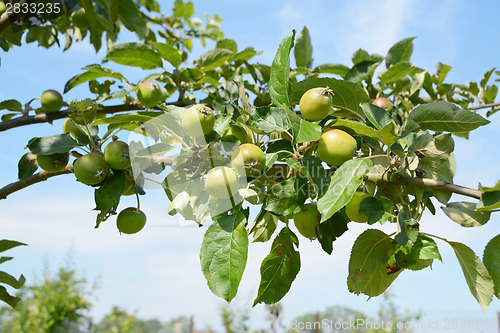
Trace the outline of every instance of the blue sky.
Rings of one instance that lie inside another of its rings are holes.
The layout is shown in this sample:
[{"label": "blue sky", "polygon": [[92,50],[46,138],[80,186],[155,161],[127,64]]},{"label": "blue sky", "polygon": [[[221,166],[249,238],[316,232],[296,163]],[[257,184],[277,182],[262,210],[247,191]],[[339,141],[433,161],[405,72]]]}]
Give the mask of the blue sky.
[{"label": "blue sky", "polygon": [[[99,318],[116,304],[143,317],[157,317],[164,320],[180,315],[194,315],[198,327],[208,324],[219,328],[220,322],[217,307],[222,301],[210,293],[200,269],[198,254],[205,228],[179,227],[179,219],[167,215],[168,202],[161,191],[150,191],[140,205],[148,216],[148,224],[142,232],[132,237],[119,236],[112,220],[93,230],[95,216],[92,189],[77,183],[70,174],[31,187],[0,201],[2,237],[26,242],[30,246],[10,251],[16,259],[3,265],[8,272],[27,275],[28,281],[41,271],[43,260],[47,259],[54,268],[60,264],[68,251],[72,251],[75,264],[87,278],[100,282],[92,314]],[[488,69],[500,65],[500,21],[498,17],[500,3],[496,1],[400,1],[396,0],[364,1],[256,1],[239,2],[220,0],[216,1],[195,1],[196,16],[203,17],[203,13],[218,14],[224,18],[222,24],[226,37],[235,39],[240,49],[250,45],[264,53],[255,61],[270,64],[281,40],[293,30],[307,26],[311,33],[314,50],[314,65],[329,62],[349,64],[352,53],[360,47],[370,52],[385,54],[391,45],[404,37],[417,36],[412,62],[433,73],[437,61],[453,66],[447,81],[465,83],[479,80]],[[285,323],[295,316],[334,305],[344,305],[373,314],[382,300],[355,296],[347,292],[346,281],[349,252],[355,238],[367,226],[355,224],[335,245],[333,256],[327,256],[318,244],[301,239],[302,268],[289,293],[283,300]],[[445,244],[439,243],[444,263],[435,262],[433,270],[401,273],[391,289],[402,308],[422,309],[426,320],[440,320],[441,329],[448,319],[494,320],[500,303],[496,298],[485,314],[471,296],[452,250]],[[65,53],[58,49],[47,50],[31,45],[1,54],[0,81],[0,100],[14,98],[25,102],[50,88],[62,91],[66,81],[86,65],[100,62],[105,53],[96,54],[87,43],[78,43]],[[500,147],[494,143],[500,134],[499,116],[493,116],[491,124],[472,134],[470,140],[456,138],[457,184],[474,187],[479,183],[492,186],[498,179]],[[52,125],[42,124],[0,132],[0,184],[7,184],[17,178],[17,162],[31,137],[60,133],[61,120]],[[481,256],[486,243],[499,232],[500,217],[494,214],[486,226],[471,230],[460,227],[439,212],[437,216],[425,216],[421,223],[422,230],[468,244]],[[249,307],[258,289],[260,263],[269,251],[270,244],[251,244],[248,264],[234,306]],[[264,308],[259,305],[250,312],[253,328],[263,327]],[[66,100],[87,97],[83,84],[64,96]],[[141,70],[127,69],[127,77],[137,81],[146,75]],[[134,205],[134,200],[127,198],[120,204],[123,208]],[[392,232],[392,226],[384,226],[383,230]],[[198,46],[194,53],[200,54],[204,51]],[[168,13],[171,0],[163,9]],[[124,69],[108,63],[111,68]],[[465,198],[453,197],[457,202]]]}]

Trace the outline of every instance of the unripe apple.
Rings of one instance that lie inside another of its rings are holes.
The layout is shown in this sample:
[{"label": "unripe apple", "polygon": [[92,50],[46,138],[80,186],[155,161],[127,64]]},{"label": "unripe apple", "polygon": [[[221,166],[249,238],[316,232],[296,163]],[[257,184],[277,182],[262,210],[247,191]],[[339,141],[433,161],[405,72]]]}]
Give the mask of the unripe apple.
[{"label": "unripe apple", "polygon": [[319,141],[317,151],[317,157],[324,162],[331,165],[339,166],[348,160],[352,159],[357,148],[356,140],[350,134],[338,129],[331,129],[322,134]]},{"label": "unripe apple", "polygon": [[145,214],[141,211],[136,208],[130,207],[120,212],[117,217],[117,226],[118,230],[122,233],[129,234],[134,234],[138,232],[144,228],[147,219]]},{"label": "unripe apple", "polygon": [[185,132],[189,135],[193,137],[201,137],[210,133],[213,129],[215,123],[215,119],[211,108],[202,104],[196,104],[185,111],[185,112],[182,118],[182,126]]},{"label": "unripe apple", "polygon": [[379,97],[374,100],[373,100],[372,104],[384,109],[388,110],[386,111],[390,111],[393,109],[393,105],[391,101],[388,99],[384,97]]},{"label": "unripe apple", "polygon": [[366,215],[362,214],[359,213],[360,207],[361,202],[366,198],[369,197],[369,194],[362,192],[355,192],[354,195],[350,201],[346,204],[345,209],[346,214],[349,218],[352,221],[360,223],[364,223],[368,222],[368,218]]},{"label": "unripe apple", "polygon": [[141,83],[138,88],[137,92],[137,96],[142,105],[146,107],[153,107],[157,105],[162,99],[163,95],[160,86],[156,82],[147,80]]},{"label": "unripe apple", "polygon": [[247,143],[238,147],[234,152],[232,157],[231,164],[235,171],[241,175],[245,175],[248,177],[256,177],[260,175],[264,169],[266,161],[266,157],[263,151],[257,146],[253,144]]},{"label": "unripe apple", "polygon": [[312,239],[316,238],[316,230],[319,214],[316,204],[307,204],[302,207],[302,211],[294,214],[294,223],[300,233],[305,237]]},{"label": "unripe apple", "polygon": [[51,89],[50,89],[43,92],[40,99],[43,111],[46,113],[51,113],[56,112],[60,110],[63,104],[63,100],[62,96],[58,91]]},{"label": "unripe apple", "polygon": [[238,191],[239,186],[238,181],[238,177],[236,173],[231,169],[227,167],[222,166],[218,166],[209,171],[207,177],[205,186],[208,193],[214,197],[222,199],[226,199],[235,195]]}]

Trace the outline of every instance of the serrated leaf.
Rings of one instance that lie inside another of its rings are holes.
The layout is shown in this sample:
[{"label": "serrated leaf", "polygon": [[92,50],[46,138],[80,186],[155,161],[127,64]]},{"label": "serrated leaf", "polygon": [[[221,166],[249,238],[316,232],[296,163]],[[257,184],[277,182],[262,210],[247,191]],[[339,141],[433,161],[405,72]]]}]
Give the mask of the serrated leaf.
[{"label": "serrated leaf", "polygon": [[492,278],[487,269],[479,257],[468,247],[462,243],[449,241],[448,243],[452,246],[464,274],[464,276],[471,292],[485,312],[492,299],[494,294],[494,286]]},{"label": "serrated leaf", "polygon": [[486,211],[495,210],[500,208],[500,190],[490,191],[485,191],[481,190],[482,193],[481,198],[477,205],[476,210],[481,212]]},{"label": "serrated leaf", "polygon": [[12,99],[8,99],[10,100],[5,100],[1,102],[0,103],[0,110],[7,109],[5,110],[14,111],[22,112],[23,110],[23,106],[19,101]]},{"label": "serrated leaf", "polygon": [[102,222],[106,221],[109,217],[116,213],[116,208],[117,208],[125,187],[126,180],[126,176],[124,171],[115,170],[113,174],[107,177],[100,187],[95,190],[94,198],[95,200],[96,206],[95,210],[99,211],[96,222],[95,228],[98,228]]},{"label": "serrated leaf", "polygon": [[175,48],[165,43],[156,42],[152,42],[153,47],[154,47],[162,58],[166,60],[176,68],[178,68],[182,62],[182,56],[178,49]]},{"label": "serrated leaf", "polygon": [[480,82],[480,86],[483,88],[486,88],[486,86],[490,78],[494,71],[495,71],[496,67],[489,69],[483,76]]},{"label": "serrated leaf", "polygon": [[483,256],[483,260],[484,264],[491,276],[494,283],[494,289],[496,297],[500,299],[500,234],[491,239],[488,243],[485,248]]},{"label": "serrated leaf", "polygon": [[379,130],[392,121],[392,119],[389,114],[388,111],[370,103],[363,103],[360,105],[366,117],[375,128]]},{"label": "serrated leaf", "polygon": [[255,221],[249,229],[249,234],[253,234],[253,242],[266,242],[271,239],[271,237],[276,229],[278,224],[278,218],[274,215],[266,211],[265,211],[257,217]]},{"label": "serrated leaf", "polygon": [[286,114],[283,109],[275,107],[270,106],[268,107],[260,107],[254,109],[250,116],[250,120],[253,126],[260,129],[266,133],[279,132],[283,132],[290,129],[291,125]]},{"label": "serrated leaf", "polygon": [[269,94],[275,106],[280,107],[291,104],[291,94],[292,96],[291,86],[289,81],[290,67],[290,53],[293,46],[296,31],[294,29],[291,35],[283,39],[279,47],[272,64],[269,82]]},{"label": "serrated leaf", "polygon": [[293,97],[292,104],[298,104],[302,95],[309,89],[317,87],[328,87],[333,90],[332,102],[332,106],[343,111],[351,117],[362,119],[364,119],[364,113],[360,106],[361,103],[364,103],[370,101],[364,90],[358,85],[354,83],[332,78],[309,78],[293,84]]},{"label": "serrated leaf", "polygon": [[396,272],[393,274],[387,274],[387,263],[390,256],[395,253],[395,248],[390,237],[381,231],[374,229],[368,229],[361,234],[356,240],[352,248],[349,263],[349,274],[347,283],[349,291],[358,295],[362,293],[369,296],[377,296],[383,293],[392,283],[400,273],[401,271]]},{"label": "serrated leaf", "polygon": [[404,78],[412,74],[414,69],[412,64],[408,62],[399,62],[399,63],[391,65],[388,70],[383,73],[380,80],[380,85],[384,85],[395,82]]},{"label": "serrated leaf", "polygon": [[440,207],[444,212],[450,219],[464,227],[475,227],[483,225],[488,222],[490,218],[491,212],[480,212],[476,211],[476,204],[471,202],[450,202],[452,203],[447,203],[446,207]]},{"label": "serrated leaf", "polygon": [[[151,120],[156,116],[134,113],[129,113],[125,114],[115,115],[110,117],[104,118],[99,118],[92,122],[92,126],[98,125],[111,124],[122,123],[127,124],[134,123],[141,124]],[[158,113],[159,116],[163,113]]]},{"label": "serrated leaf", "polygon": [[332,217],[323,223],[319,223],[319,234],[317,231],[318,240],[320,243],[322,248],[326,253],[331,254],[333,251],[333,242],[339,237],[346,231],[348,230],[348,220],[340,213],[335,213]]},{"label": "serrated leaf", "polygon": [[313,47],[311,42],[311,38],[307,27],[304,27],[302,31],[297,35],[297,37],[294,49],[295,62],[297,67],[310,68],[312,67],[313,57],[312,59],[313,51]]},{"label": "serrated leaf", "polygon": [[271,250],[269,254],[263,261],[260,269],[261,275],[261,279],[258,292],[258,295],[254,301],[254,306],[259,303],[272,304],[276,303],[281,300],[290,288],[292,283],[300,269],[300,253],[296,251],[294,246],[298,246],[298,238],[288,227],[284,227],[273,242]]},{"label": "serrated leaf", "polygon": [[353,130],[359,134],[368,136],[373,138],[378,139],[388,146],[392,145],[399,138],[395,133],[395,125],[393,121],[385,125],[385,127],[379,130],[377,130],[362,123],[357,121],[342,119],[336,119],[335,121],[329,124],[330,127],[335,128],[348,128]]},{"label": "serrated leaf", "polygon": [[348,81],[355,83],[360,82],[364,80],[369,80],[373,75],[376,69],[380,65],[380,61],[367,60],[362,62],[355,64],[346,74],[344,78],[347,82]]},{"label": "serrated leaf", "polygon": [[98,78],[109,77],[121,80],[122,81],[126,81],[125,77],[121,74],[110,69],[104,68],[99,65],[91,65],[85,67],[86,71],[80,74],[78,74],[69,79],[65,85],[64,89],[64,93],[66,93],[75,87],[83,83],[94,80]]},{"label": "serrated leaf", "polygon": [[22,275],[17,279],[15,278],[11,275],[5,272],[1,271],[0,272],[0,283],[3,283],[8,285],[16,289],[20,289],[25,284],[26,280],[24,276]]},{"label": "serrated leaf", "polygon": [[217,68],[221,66],[228,60],[233,56],[233,52],[227,49],[216,48],[205,53],[200,57],[200,66],[204,71],[208,71]]},{"label": "serrated leaf", "polygon": [[319,198],[317,206],[319,211],[321,214],[321,222],[328,220],[335,213],[347,204],[353,196],[356,190],[362,182],[362,178],[373,164],[369,159],[359,158],[345,162],[335,171],[334,175],[330,178],[330,182],[328,188],[323,195]]},{"label": "serrated leaf", "polygon": [[141,17],[138,9],[132,0],[119,0],[118,3],[117,13],[122,23],[128,30],[133,31],[137,31],[144,24]]},{"label": "serrated leaf", "polygon": [[68,134],[59,134],[43,137],[37,137],[30,140],[27,145],[31,152],[35,154],[39,153],[45,155],[49,155],[57,153],[61,154],[69,151],[75,147],[79,143]]},{"label": "serrated leaf", "polygon": [[248,61],[254,57],[256,55],[261,53],[256,51],[255,50],[253,47],[248,47],[243,50],[235,54],[234,55],[231,60],[231,61],[235,62],[237,61],[241,61],[245,62]]},{"label": "serrated leaf", "polygon": [[468,132],[484,125],[489,124],[489,121],[485,119],[480,115],[471,111],[463,109],[458,109],[451,103],[444,101],[440,101],[434,103],[424,104],[416,107],[410,114],[409,120],[410,119],[419,125],[421,129],[425,130],[427,129],[435,131],[458,132]]},{"label": "serrated leaf", "polygon": [[4,286],[0,286],[0,300],[6,303],[12,307],[14,309],[21,300],[19,297],[15,297],[9,294]]},{"label": "serrated leaf", "polygon": [[409,61],[413,52],[413,40],[417,37],[412,37],[410,38],[406,38],[398,42],[391,47],[388,52],[386,56],[386,64],[387,68],[394,64],[401,62],[405,62]]},{"label": "serrated leaf", "polygon": [[246,219],[243,213],[239,212],[234,215],[224,216],[216,220],[209,227],[205,233],[200,253],[200,259],[203,273],[207,281],[208,286],[213,293],[229,302],[236,296],[237,290],[244,270],[247,262],[248,246],[248,234],[245,227]]},{"label": "serrated leaf", "polygon": [[368,217],[368,224],[373,224],[377,222],[383,223],[390,220],[394,215],[394,209],[389,199],[385,197],[367,197],[362,200],[360,204],[359,214],[363,214]]},{"label": "serrated leaf", "polygon": [[296,177],[291,177],[285,181],[274,185],[269,189],[268,193],[267,202],[265,208],[266,210],[274,213],[280,216],[285,216],[294,213],[298,205],[297,201],[298,201],[297,193],[295,185],[296,183]]},{"label": "serrated leaf", "polygon": [[346,65],[331,63],[326,63],[328,64],[323,64],[316,67],[314,70],[315,73],[319,73],[332,74],[338,75],[344,78],[345,76],[349,71],[349,67],[345,66]]},{"label": "serrated leaf", "polygon": [[28,178],[34,174],[38,168],[37,159],[36,161],[36,156],[31,153],[25,153],[21,158],[18,163],[18,179],[22,180]]},{"label": "serrated leaf", "polygon": [[139,43],[129,42],[131,43],[126,43],[118,44],[110,48],[106,57],[109,60],[117,63],[123,65],[137,67],[144,69],[154,69],[162,66],[162,58],[153,48],[147,45]]},{"label": "serrated leaf", "polygon": [[10,240],[9,240],[4,239],[0,240],[0,252],[3,252],[16,247],[19,246],[26,246],[27,244],[18,241]]},{"label": "serrated leaf", "polygon": [[408,208],[406,207],[400,211],[397,217],[397,221],[399,225],[399,230],[397,234],[396,234],[394,238],[400,245],[404,246],[408,246],[413,245],[416,240],[419,233],[419,225],[418,221],[413,218],[412,217]]},{"label": "serrated leaf", "polygon": [[85,9],[85,15],[88,21],[89,25],[89,26],[93,26],[93,27],[97,25],[97,19],[95,11],[94,6],[91,0],[79,0],[80,7]]},{"label": "serrated leaf", "polygon": [[300,119],[298,130],[294,135],[293,140],[293,144],[305,142],[311,142],[318,141],[321,135],[322,128],[318,125],[310,122],[303,119]]}]

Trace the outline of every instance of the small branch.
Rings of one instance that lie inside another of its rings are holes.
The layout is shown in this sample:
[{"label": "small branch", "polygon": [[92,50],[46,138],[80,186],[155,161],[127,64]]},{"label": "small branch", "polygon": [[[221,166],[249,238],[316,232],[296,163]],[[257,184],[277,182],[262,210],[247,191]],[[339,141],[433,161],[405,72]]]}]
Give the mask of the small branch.
[{"label": "small branch", "polygon": [[34,184],[44,181],[52,177],[72,173],[73,171],[73,165],[68,165],[62,170],[58,172],[51,173],[46,171],[42,171],[33,175],[28,178],[14,182],[0,189],[0,199],[6,199],[8,195]]},{"label": "small branch", "polygon": [[405,176],[401,176],[386,174],[373,173],[369,173],[364,176],[364,180],[376,183],[391,183],[400,185],[411,186],[424,187],[433,189],[437,189],[470,197],[477,199],[481,199],[482,194],[479,190],[473,189],[458,185],[448,183],[448,182],[433,179],[425,178],[414,178]]},{"label": "small branch", "polygon": [[[0,20],[0,35],[10,26],[11,26],[13,22],[15,22],[20,19],[26,14],[22,12],[22,9],[18,13],[12,12],[8,14],[3,16]],[[24,2],[25,3],[30,4],[35,3],[35,4],[39,2],[39,0],[20,0],[18,3],[21,9]]]},{"label": "small branch", "polygon": [[[72,111],[70,108],[64,110],[52,113],[44,114],[40,114],[33,116],[23,116],[0,122],[0,132],[13,128],[32,124],[41,123],[51,122],[55,120],[64,118],[68,116]],[[119,112],[141,110],[140,106],[132,104],[124,104],[120,105],[105,106],[99,105],[97,111],[98,113],[111,114]],[[185,106],[177,102],[173,102],[171,103],[165,103],[168,105]],[[161,110],[160,108],[156,108],[154,109]]]},{"label": "small branch", "polygon": [[484,104],[483,105],[475,106],[467,108],[469,110],[476,110],[483,109],[487,108],[500,106],[500,102],[496,103]]}]

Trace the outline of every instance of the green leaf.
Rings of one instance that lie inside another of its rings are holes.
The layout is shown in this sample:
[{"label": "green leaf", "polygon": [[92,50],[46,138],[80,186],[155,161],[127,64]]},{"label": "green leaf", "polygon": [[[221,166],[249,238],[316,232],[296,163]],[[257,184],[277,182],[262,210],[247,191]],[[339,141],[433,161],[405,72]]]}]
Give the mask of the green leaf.
[{"label": "green leaf", "polygon": [[485,119],[480,115],[474,112],[464,109],[458,109],[451,103],[444,101],[440,101],[438,102],[420,105],[413,109],[410,115],[409,119],[413,121],[419,125],[421,129],[425,130],[427,129],[435,131],[458,132],[468,132],[484,125],[489,124],[489,121]]},{"label": "green leaf", "polygon": [[322,162],[317,157],[311,156],[305,156],[301,161],[302,166],[305,171],[305,175],[315,187],[315,191],[321,195],[323,189],[327,183],[327,175],[322,165]]},{"label": "green leaf", "polygon": [[118,0],[118,15],[122,23],[128,30],[132,31],[136,31],[144,24],[140,15],[138,8],[134,4],[133,0]]},{"label": "green leaf", "polygon": [[19,101],[12,99],[8,100],[5,100],[1,102],[0,103],[0,110],[6,109],[10,111],[15,111],[22,112],[23,110],[23,106]]},{"label": "green leaf", "polygon": [[[93,126],[97,125],[112,124],[122,123],[127,124],[134,123],[141,124],[151,120],[151,119],[155,118],[154,116],[135,113],[130,113],[126,114],[122,114],[116,115],[110,117],[97,119],[90,124]],[[158,112],[158,115],[162,115],[163,113]]]},{"label": "green leaf", "polygon": [[[419,159],[418,167],[424,171],[424,178],[428,178],[445,181],[449,183],[453,183],[453,173],[450,167],[450,163],[444,163],[442,159],[431,157],[424,157]],[[442,191],[442,190],[433,189],[432,191],[434,195],[441,203],[445,203],[449,200],[451,196],[451,192]]]},{"label": "green leaf", "polygon": [[344,78],[349,71],[350,70],[347,66],[340,64],[330,63],[326,63],[328,64],[323,64],[316,67],[314,70],[315,73],[333,74],[338,75]]},{"label": "green leaf", "polygon": [[26,244],[18,241],[10,240],[3,239],[1,240],[0,241],[0,252],[3,252],[16,247],[19,246],[24,246],[28,244]]},{"label": "green leaf", "polygon": [[353,246],[349,262],[349,274],[347,283],[349,291],[358,295],[362,293],[369,296],[377,296],[383,293],[394,281],[401,271],[391,274],[387,274],[387,263],[390,256],[395,252],[395,248],[390,237],[381,231],[376,229],[368,229],[359,235]]},{"label": "green leaf", "polygon": [[416,240],[419,233],[419,226],[418,221],[412,218],[410,211],[406,206],[404,209],[400,211],[397,218],[399,226],[399,230],[397,234],[396,234],[394,238],[400,245],[405,246],[409,246],[413,244]]},{"label": "green leaf", "polygon": [[415,259],[428,260],[439,259],[437,260],[443,261],[441,256],[436,242],[431,238],[422,234],[419,234],[411,249],[411,252]]},{"label": "green leaf", "polygon": [[291,125],[284,110],[280,108],[269,106],[265,107],[261,107],[255,108],[250,116],[251,126],[255,127],[262,130],[266,133],[277,132],[282,132],[290,129]]},{"label": "green leaf", "polygon": [[357,121],[341,119],[338,119],[328,125],[333,128],[347,128],[353,130],[359,134],[367,136],[381,140],[385,144],[389,146],[397,141],[398,137],[395,133],[395,125],[392,121],[383,128],[379,130],[376,130],[362,123]]},{"label": "green leaf", "polygon": [[489,69],[483,76],[480,82],[480,86],[483,88],[486,88],[486,86],[490,78],[494,71],[495,71],[496,67]]},{"label": "green leaf", "polygon": [[217,40],[216,47],[218,49],[225,49],[229,50],[234,53],[237,53],[237,44],[235,40],[231,39],[223,39],[218,41]]},{"label": "green leaf", "polygon": [[109,217],[115,214],[122,194],[123,194],[126,181],[126,175],[124,171],[114,170],[113,174],[107,177],[100,187],[96,189],[94,195],[96,206],[95,210],[100,211],[97,217],[95,228],[98,228],[102,222],[106,221]]},{"label": "green leaf", "polygon": [[387,110],[381,108],[377,106],[370,103],[363,103],[360,105],[366,117],[375,128],[379,130],[392,121],[392,120]]},{"label": "green leaf", "polygon": [[386,64],[387,68],[394,64],[401,62],[408,62],[410,59],[413,52],[413,40],[417,37],[410,37],[412,38],[407,38],[400,41],[393,45],[389,50],[386,57]]},{"label": "green leaf", "polygon": [[217,68],[221,66],[233,56],[233,52],[227,49],[216,48],[205,53],[200,57],[200,66],[204,71],[208,71]]},{"label": "green leaf", "polygon": [[408,62],[399,62],[399,63],[391,65],[388,70],[383,73],[380,80],[380,85],[384,85],[395,82],[404,78],[413,73],[414,69],[412,64]]},{"label": "green leaf", "polygon": [[162,58],[166,60],[176,68],[177,68],[181,65],[182,61],[182,56],[178,49],[174,48],[174,47],[164,43],[156,42],[152,42],[153,47],[154,47]]},{"label": "green leaf", "polygon": [[80,8],[84,8],[86,17],[90,26],[95,27],[97,24],[97,19],[92,0],[79,0]]},{"label": "green leaf", "polygon": [[9,294],[4,286],[0,286],[0,300],[1,300],[9,305],[14,309],[21,300],[19,297],[16,297],[12,296]]},{"label": "green leaf", "polygon": [[494,284],[494,289],[496,297],[500,299],[500,234],[491,239],[485,248],[483,256],[483,260],[484,264],[491,276],[493,280]]},{"label": "green leaf", "polygon": [[240,52],[234,55],[231,60],[234,62],[238,61],[242,61],[244,62],[248,61],[256,55],[261,53],[259,51],[259,53],[252,47],[248,47],[246,48]]},{"label": "green leaf", "polygon": [[339,237],[346,231],[349,229],[347,225],[349,221],[340,213],[335,213],[332,217],[323,223],[320,223],[319,226],[318,240],[320,243],[322,248],[326,253],[331,254],[333,251],[333,242]]},{"label": "green leaf", "polygon": [[5,272],[1,271],[0,272],[0,283],[3,283],[8,285],[16,289],[20,289],[25,284],[26,280],[24,276],[22,275],[17,279],[15,278],[11,275]]},{"label": "green leaf", "polygon": [[291,177],[285,181],[274,185],[269,189],[268,194],[267,203],[265,207],[266,210],[272,212],[277,215],[281,216],[285,216],[291,214],[295,212],[298,205],[298,194],[295,187],[296,177]]},{"label": "green leaf", "polygon": [[448,73],[451,69],[452,67],[448,65],[443,64],[440,62],[439,61],[436,65],[436,70],[435,77],[432,78],[433,82],[434,82],[439,85],[443,83]]},{"label": "green leaf", "polygon": [[162,67],[162,57],[151,47],[144,44],[130,42],[132,43],[124,43],[113,46],[108,52],[106,58],[111,61],[115,62],[122,65],[137,67],[144,69],[153,69]]},{"label": "green leaf", "polygon": [[68,134],[60,134],[43,137],[36,137],[30,140],[27,145],[31,152],[35,154],[49,155],[57,153],[61,154],[62,153],[68,152],[75,147],[79,143]]},{"label": "green leaf", "polygon": [[371,60],[366,60],[355,65],[347,72],[344,78],[347,82],[348,81],[355,83],[360,82],[364,80],[368,80],[372,77],[377,67],[379,66],[380,62]]},{"label": "green leaf", "polygon": [[415,152],[418,157],[432,157],[442,159],[447,159],[454,150],[454,141],[451,134],[442,134],[435,136],[428,133],[425,133],[418,136],[409,148],[409,151]]},{"label": "green leaf", "polygon": [[451,245],[461,266],[465,278],[471,292],[485,312],[492,299],[494,294],[494,286],[492,278],[487,269],[479,257],[468,247],[462,243],[449,241],[448,243]]},{"label": "green leaf", "polygon": [[278,218],[274,215],[264,210],[261,214],[258,215],[255,221],[249,229],[249,234],[253,234],[253,242],[266,242],[271,239],[271,237],[276,229],[278,224]]},{"label": "green leaf", "polygon": [[483,225],[488,222],[490,218],[491,212],[480,212],[476,211],[476,204],[471,202],[450,202],[452,203],[447,203],[446,207],[440,207],[444,212],[450,219],[464,227],[475,227]]},{"label": "green leaf", "polygon": [[104,68],[99,65],[90,65],[82,68],[87,71],[76,75],[69,79],[65,85],[64,93],[66,93],[75,87],[83,83],[94,80],[98,78],[109,77],[121,80],[122,81],[126,81],[125,77],[121,74],[110,69]]},{"label": "green leaf", "polygon": [[339,80],[332,78],[309,78],[293,84],[293,97],[292,104],[298,104],[303,94],[309,89],[317,87],[328,87],[332,90],[334,94],[332,97],[332,106],[345,112],[349,117],[354,118],[364,119],[364,113],[360,106],[361,103],[369,102],[369,98],[366,94],[363,88],[356,84],[351,82],[347,82],[343,80]]},{"label": "green leaf", "polygon": [[362,200],[360,204],[360,208],[359,213],[364,215],[368,217],[368,224],[373,224],[377,222],[384,223],[391,220],[394,216],[394,209],[389,199],[385,197],[367,197]]},{"label": "green leaf", "polygon": [[293,30],[291,35],[283,39],[279,47],[272,64],[269,83],[269,94],[275,106],[280,107],[284,105],[291,105],[291,86],[289,81],[290,65],[290,52],[293,46],[296,31]]},{"label": "green leaf", "polygon": [[176,1],[174,6],[173,9],[173,13],[174,17],[184,18],[186,20],[190,18],[194,13],[195,12],[193,3],[191,2]]},{"label": "green leaf", "polygon": [[481,198],[477,205],[476,210],[481,212],[486,211],[495,210],[500,208],[500,190],[496,190],[498,191],[494,191],[482,192]]},{"label": "green leaf", "polygon": [[297,133],[294,133],[293,144],[305,142],[309,142],[318,141],[321,135],[322,128],[318,125],[310,122],[300,118],[300,125]]},{"label": "green leaf", "polygon": [[261,279],[258,292],[258,295],[254,301],[254,306],[259,303],[272,304],[276,303],[281,300],[290,288],[292,283],[300,269],[300,256],[299,252],[295,250],[294,246],[298,246],[299,242],[297,237],[288,227],[284,227],[273,242],[271,250],[269,254],[263,261],[260,269],[261,275]]},{"label": "green leaf", "polygon": [[212,223],[205,233],[200,253],[200,259],[203,273],[210,289],[213,293],[229,302],[236,296],[237,290],[244,270],[247,262],[248,246],[248,234],[245,227],[246,219],[242,211],[234,215],[223,216]]},{"label": "green leaf", "polygon": [[317,206],[319,211],[321,214],[321,223],[327,220],[350,201],[356,190],[360,185],[363,177],[372,165],[372,163],[369,159],[357,158],[344,163],[338,168],[330,179],[329,187],[323,195],[319,198]]},{"label": "green leaf", "polygon": [[296,42],[294,50],[295,61],[297,67],[310,68],[312,67],[313,57],[313,47],[311,41],[310,35],[308,30],[305,26],[303,29],[297,36]]},{"label": "green leaf", "polygon": [[18,163],[18,178],[21,180],[28,178],[34,174],[38,168],[38,166],[36,158],[33,154],[29,153],[25,153],[21,158]]}]

